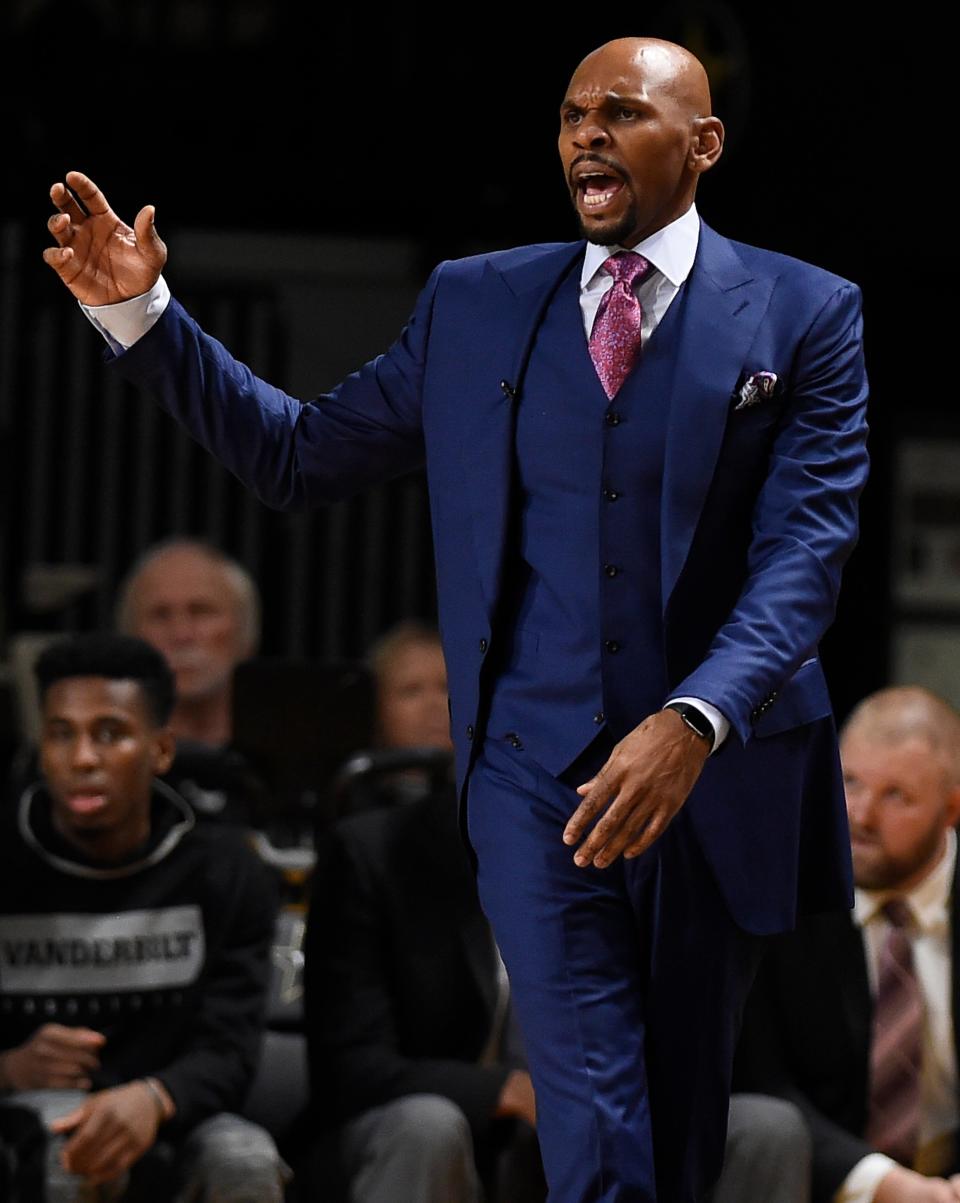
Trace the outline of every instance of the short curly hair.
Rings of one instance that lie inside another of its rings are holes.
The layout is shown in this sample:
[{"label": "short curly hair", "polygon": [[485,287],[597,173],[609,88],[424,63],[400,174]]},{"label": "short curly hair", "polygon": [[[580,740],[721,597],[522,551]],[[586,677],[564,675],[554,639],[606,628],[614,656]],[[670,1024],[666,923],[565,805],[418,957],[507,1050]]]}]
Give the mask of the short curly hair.
[{"label": "short curly hair", "polygon": [[164,726],[170,718],[175,701],[175,684],[173,675],[164,657],[148,643],[136,637],[111,633],[91,633],[61,638],[48,645],[38,657],[34,669],[41,699],[45,698],[50,687],[61,680],[79,677],[93,677],[133,681],[140,687],[148,711],[156,726]]}]

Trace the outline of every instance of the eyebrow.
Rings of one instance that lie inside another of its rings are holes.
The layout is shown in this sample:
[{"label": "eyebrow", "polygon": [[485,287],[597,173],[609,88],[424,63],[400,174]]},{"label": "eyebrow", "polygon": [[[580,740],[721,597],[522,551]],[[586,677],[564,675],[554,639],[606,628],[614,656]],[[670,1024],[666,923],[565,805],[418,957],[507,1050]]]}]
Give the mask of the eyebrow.
[{"label": "eyebrow", "polygon": [[[86,720],[92,724],[108,721],[112,722],[127,723],[131,721],[129,715],[121,711],[103,711]],[[62,712],[54,712],[44,716],[44,723],[62,723],[72,725],[82,725],[84,721]]]},{"label": "eyebrow", "polygon": [[[639,94],[622,94],[609,90],[603,97],[602,103],[646,105],[650,102],[645,97]],[[583,107],[568,95],[561,103],[561,108],[578,108]]]}]

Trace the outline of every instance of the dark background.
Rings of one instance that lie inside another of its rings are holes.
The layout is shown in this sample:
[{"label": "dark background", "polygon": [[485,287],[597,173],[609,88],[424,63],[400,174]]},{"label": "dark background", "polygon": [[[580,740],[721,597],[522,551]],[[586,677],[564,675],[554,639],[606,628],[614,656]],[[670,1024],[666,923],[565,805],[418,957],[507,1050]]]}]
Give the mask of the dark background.
[{"label": "dark background", "polygon": [[[37,0],[4,5],[0,19],[0,106],[5,130],[0,225],[17,230],[23,267],[0,336],[28,340],[31,306],[73,305],[41,261],[49,184],[77,166],[103,185],[115,209],[129,219],[146,201],[156,203],[161,234],[192,227],[413,239],[421,280],[437,260],[485,248],[574,237],[576,232],[556,157],[557,106],[570,73],[583,54],[609,38],[635,32],[673,37],[701,53],[713,77],[715,109],[728,125],[728,152],[701,187],[698,204],[705,219],[728,236],[797,255],[857,281],[864,289],[874,471],[862,506],[863,537],[848,569],[839,618],[824,649],[837,711],[886,681],[890,618],[890,477],[892,451],[902,433],[930,428],[956,433],[951,326],[957,251],[947,213],[946,181],[954,153],[951,36],[931,7],[902,9],[899,26],[879,23],[873,6],[706,3],[639,6],[623,20],[593,19],[591,5],[564,17],[550,7],[395,6],[388,10],[260,2]],[[5,429],[6,481],[3,532],[7,632],[41,621],[24,606],[18,445],[31,398],[17,394]],[[356,655],[362,641],[346,617],[332,645],[339,654]],[[423,563],[424,588],[402,606],[430,614],[430,565]],[[83,622],[86,612],[74,608],[41,620],[61,627]],[[279,645],[267,586],[267,648]],[[400,617],[386,604],[377,622]]]}]

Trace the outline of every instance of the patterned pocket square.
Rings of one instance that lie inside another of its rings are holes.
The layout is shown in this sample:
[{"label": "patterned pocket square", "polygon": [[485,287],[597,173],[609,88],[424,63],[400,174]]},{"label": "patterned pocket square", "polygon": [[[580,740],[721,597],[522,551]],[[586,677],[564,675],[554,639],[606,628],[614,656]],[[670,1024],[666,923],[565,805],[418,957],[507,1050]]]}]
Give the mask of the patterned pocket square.
[{"label": "patterned pocket square", "polygon": [[734,395],[739,399],[733,410],[738,411],[758,404],[773,398],[778,391],[779,379],[776,373],[765,371],[761,371],[753,374],[747,378]]}]

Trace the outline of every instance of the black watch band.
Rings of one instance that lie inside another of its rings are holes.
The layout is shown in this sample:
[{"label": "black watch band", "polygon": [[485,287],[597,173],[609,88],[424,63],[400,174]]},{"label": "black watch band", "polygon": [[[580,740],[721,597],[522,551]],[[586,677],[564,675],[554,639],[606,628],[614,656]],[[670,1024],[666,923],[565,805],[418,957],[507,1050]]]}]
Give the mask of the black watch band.
[{"label": "black watch band", "polygon": [[664,708],[676,711],[687,726],[691,728],[696,734],[708,741],[712,750],[715,743],[716,733],[712,723],[702,711],[690,703],[680,701],[668,702]]}]

